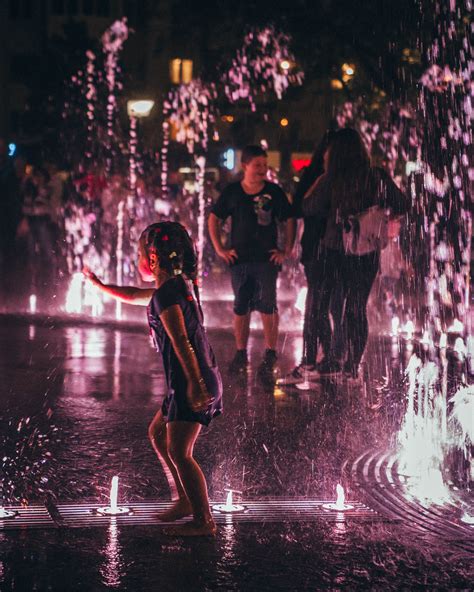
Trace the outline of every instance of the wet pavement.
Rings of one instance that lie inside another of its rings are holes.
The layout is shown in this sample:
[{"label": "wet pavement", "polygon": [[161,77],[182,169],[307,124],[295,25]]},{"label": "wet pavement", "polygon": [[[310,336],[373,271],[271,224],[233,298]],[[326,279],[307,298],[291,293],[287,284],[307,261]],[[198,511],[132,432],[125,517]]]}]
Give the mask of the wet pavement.
[{"label": "wet pavement", "polygon": [[[112,520],[107,527],[3,530],[0,523],[0,590],[257,590],[372,589],[376,590],[471,589],[470,557],[432,537],[429,542],[410,533],[403,523],[375,513],[372,518],[342,520],[241,522],[229,520],[221,526],[215,540],[168,539],[156,525],[123,526]],[[4,316],[0,327],[1,407],[4,499],[14,505],[20,502],[39,505],[49,496],[62,503],[106,503],[112,475],[120,476],[120,502],[129,504],[168,499],[166,480],[147,440],[147,425],[160,405],[164,389],[164,378],[159,357],[150,345],[146,326],[126,330],[115,326],[77,325]],[[404,365],[411,352],[406,343],[394,344],[384,336],[370,338],[362,384],[352,385],[339,378],[319,380],[309,392],[260,385],[255,373],[264,348],[261,333],[255,331],[250,342],[251,369],[246,377],[229,376],[225,370],[235,350],[230,331],[210,330],[210,337],[223,372],[225,413],[204,430],[196,446],[196,455],[207,477],[211,499],[225,501],[226,487],[241,491],[243,500],[285,499],[334,500],[336,483],[342,483],[350,500],[364,501],[347,468],[365,450],[391,450],[405,407]],[[283,333],[280,342],[280,372],[291,370],[301,353],[301,341],[297,333]]]}]

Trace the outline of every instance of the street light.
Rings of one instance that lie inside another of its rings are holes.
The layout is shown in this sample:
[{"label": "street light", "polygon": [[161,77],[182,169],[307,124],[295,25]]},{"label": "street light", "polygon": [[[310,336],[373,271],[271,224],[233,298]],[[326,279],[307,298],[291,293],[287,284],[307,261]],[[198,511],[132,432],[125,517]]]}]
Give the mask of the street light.
[{"label": "street light", "polygon": [[148,117],[154,105],[154,100],[128,100],[127,103],[127,112],[129,117],[140,118]]}]

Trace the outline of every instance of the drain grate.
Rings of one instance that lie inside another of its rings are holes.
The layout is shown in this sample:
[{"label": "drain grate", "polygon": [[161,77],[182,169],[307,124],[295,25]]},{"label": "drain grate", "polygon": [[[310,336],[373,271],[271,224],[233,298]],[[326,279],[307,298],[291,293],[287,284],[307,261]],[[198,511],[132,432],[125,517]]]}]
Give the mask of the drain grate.
[{"label": "drain grate", "polygon": [[[22,528],[49,527],[84,528],[109,525],[112,519],[120,526],[147,525],[161,526],[167,525],[156,518],[157,514],[167,509],[170,503],[162,501],[149,501],[151,502],[127,503],[133,512],[127,515],[105,516],[95,513],[103,504],[92,503],[70,504],[56,504],[53,509],[49,504],[50,513],[43,507],[32,506],[24,509],[7,508],[21,512],[17,518],[8,520],[0,520],[0,531]],[[344,512],[324,509],[323,505],[334,500],[267,499],[265,500],[246,500],[241,503],[245,506],[244,511],[230,514],[213,511],[217,524],[249,522],[315,522],[323,520],[338,522],[345,520],[378,519],[376,513],[363,504],[356,502],[349,502],[354,508]],[[213,501],[210,507],[218,503]]]},{"label": "drain grate", "polygon": [[474,552],[474,530],[473,525],[466,524],[461,519],[465,511],[465,503],[454,491],[452,501],[441,506],[434,504],[423,504],[411,494],[405,482],[405,477],[398,472],[398,457],[394,452],[378,451],[368,451],[357,458],[350,468],[353,483],[363,494],[364,501],[382,515],[392,520],[398,521],[428,541],[432,540],[438,542],[442,540],[457,548],[470,553]]}]

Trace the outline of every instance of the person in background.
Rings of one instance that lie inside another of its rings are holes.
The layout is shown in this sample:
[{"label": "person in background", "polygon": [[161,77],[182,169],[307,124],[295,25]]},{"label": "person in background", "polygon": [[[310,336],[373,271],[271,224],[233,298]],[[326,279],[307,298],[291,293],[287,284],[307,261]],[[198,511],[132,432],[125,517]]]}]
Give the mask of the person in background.
[{"label": "person in background", "polygon": [[[324,165],[323,158],[335,133],[328,130],[325,134],[316,148],[309,165],[305,168],[294,193],[293,202],[296,218],[303,218],[303,232],[301,236],[301,262],[304,268],[307,285],[303,331],[303,353],[301,361],[289,374],[279,379],[277,384],[284,385],[295,385],[307,379],[313,379],[333,373],[334,365],[331,360],[333,347],[336,351],[340,349],[343,337],[341,330],[332,332],[329,315],[322,315],[316,307],[320,305],[315,296],[319,279],[319,269],[321,265],[321,240],[324,235],[326,224],[326,218],[320,215],[303,217],[302,206],[304,196],[314,183],[324,172]],[[341,326],[342,306],[342,289],[335,289],[329,304],[334,328],[338,330]],[[322,350],[323,357],[318,364],[317,360],[319,346]]]},{"label": "person in background", "polygon": [[30,175],[24,178],[22,189],[22,195],[23,199],[22,208],[23,217],[18,227],[17,235],[26,241],[28,263],[33,289],[42,287],[53,288],[57,279],[56,269],[57,261],[54,247],[55,243],[52,218],[51,194],[49,184],[50,179],[46,170],[39,167],[34,167]]},{"label": "person in background", "polygon": [[318,312],[317,323],[326,323],[330,299],[340,285],[345,303],[341,325],[337,330],[344,330],[344,347],[334,351],[334,371],[340,370],[340,363],[347,379],[358,379],[359,367],[368,339],[367,303],[372,286],[379,269],[380,247],[375,242],[373,250],[362,255],[348,254],[343,235],[347,231],[350,220],[375,206],[390,212],[392,216],[407,212],[407,202],[404,195],[383,169],[371,167],[370,158],[360,136],[356,130],[347,128],[336,132],[325,155],[325,172],[305,195],[302,207],[305,216],[321,215],[327,219],[326,230],[321,241],[322,245],[320,275],[315,295]]},{"label": "person in background", "polygon": [[[249,337],[251,312],[256,310],[261,315],[266,349],[257,373],[262,381],[271,383],[277,358],[277,345],[279,321],[277,302],[277,278],[283,261],[291,255],[295,237],[295,223],[291,206],[283,190],[277,185],[267,180],[267,153],[260,146],[248,145],[242,152],[241,161],[243,172],[243,180],[227,185],[214,205],[208,220],[210,237],[216,253],[230,268],[234,300],[234,332],[237,351],[228,370],[235,372],[246,370],[248,362],[247,346]],[[231,234],[228,246],[224,246],[221,236],[221,227],[224,221],[231,217]],[[283,222],[284,234],[283,247],[279,249],[278,221]]]},{"label": "person in background", "polygon": [[14,164],[8,154],[8,149],[6,141],[0,137],[0,205],[1,209],[0,216],[0,284],[2,296],[9,291],[10,283],[15,266],[14,262],[16,255],[15,239],[17,228],[22,216],[21,211],[20,186],[19,178],[15,171]]}]

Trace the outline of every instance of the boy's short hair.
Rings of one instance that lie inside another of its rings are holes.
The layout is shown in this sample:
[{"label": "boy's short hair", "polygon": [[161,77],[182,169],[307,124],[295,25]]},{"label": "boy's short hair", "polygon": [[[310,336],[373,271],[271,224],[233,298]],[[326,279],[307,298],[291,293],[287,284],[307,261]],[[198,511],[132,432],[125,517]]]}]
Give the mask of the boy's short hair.
[{"label": "boy's short hair", "polygon": [[241,159],[241,163],[246,164],[250,162],[254,158],[264,156],[262,157],[267,157],[267,153],[264,149],[257,145],[248,145],[242,150]]}]

